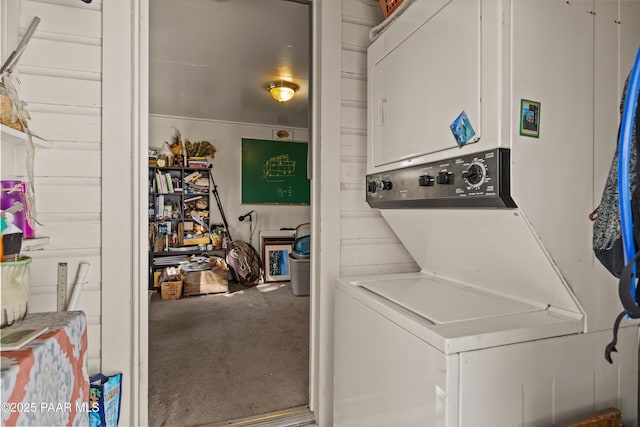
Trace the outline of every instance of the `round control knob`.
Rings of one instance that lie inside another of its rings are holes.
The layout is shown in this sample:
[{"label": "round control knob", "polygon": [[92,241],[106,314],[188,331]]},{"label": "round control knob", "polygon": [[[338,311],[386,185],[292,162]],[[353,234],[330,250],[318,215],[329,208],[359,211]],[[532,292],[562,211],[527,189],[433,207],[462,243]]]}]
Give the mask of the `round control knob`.
[{"label": "round control knob", "polygon": [[377,190],[377,186],[376,182],[372,181],[368,181],[370,182],[367,182],[367,191],[371,193],[375,193]]},{"label": "round control knob", "polygon": [[467,184],[473,187],[477,187],[481,185],[484,181],[486,176],[486,168],[482,162],[476,161],[471,164],[462,174],[462,177],[466,180]]},{"label": "round control knob", "polygon": [[376,180],[375,182],[377,187],[377,190],[381,191],[384,190],[391,190],[393,186],[391,181],[380,180]]}]

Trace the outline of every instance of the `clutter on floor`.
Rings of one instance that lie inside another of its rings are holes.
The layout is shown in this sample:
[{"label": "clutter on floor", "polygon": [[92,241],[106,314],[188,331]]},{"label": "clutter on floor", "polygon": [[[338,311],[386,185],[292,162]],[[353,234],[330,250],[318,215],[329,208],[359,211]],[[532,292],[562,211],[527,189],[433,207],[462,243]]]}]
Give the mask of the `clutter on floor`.
[{"label": "clutter on floor", "polygon": [[170,266],[163,269],[158,280],[162,300],[175,300],[184,297],[214,293],[223,293],[228,291],[228,279],[229,271],[225,260],[216,256],[194,255],[190,257],[186,257],[176,266]]}]

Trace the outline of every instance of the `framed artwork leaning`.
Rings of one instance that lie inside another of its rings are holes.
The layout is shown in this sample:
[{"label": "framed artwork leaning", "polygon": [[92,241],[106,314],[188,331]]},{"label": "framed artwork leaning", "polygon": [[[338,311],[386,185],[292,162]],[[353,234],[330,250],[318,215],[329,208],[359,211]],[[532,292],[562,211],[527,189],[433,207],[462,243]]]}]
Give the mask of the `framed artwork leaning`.
[{"label": "framed artwork leaning", "polygon": [[264,283],[275,282],[290,281],[289,254],[292,249],[291,244],[279,242],[274,242],[272,243],[265,243],[264,248],[263,260],[264,264]]}]

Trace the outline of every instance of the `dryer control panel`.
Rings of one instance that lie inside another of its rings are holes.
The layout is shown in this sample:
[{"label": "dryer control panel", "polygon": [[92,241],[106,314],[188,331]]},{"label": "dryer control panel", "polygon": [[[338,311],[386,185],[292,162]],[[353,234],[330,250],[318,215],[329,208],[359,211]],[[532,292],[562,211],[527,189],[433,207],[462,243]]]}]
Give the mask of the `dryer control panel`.
[{"label": "dryer control panel", "polygon": [[366,177],[367,201],[370,206],[377,208],[442,208],[475,207],[512,208],[518,207],[510,195],[510,151],[504,147],[419,165],[369,175]]}]

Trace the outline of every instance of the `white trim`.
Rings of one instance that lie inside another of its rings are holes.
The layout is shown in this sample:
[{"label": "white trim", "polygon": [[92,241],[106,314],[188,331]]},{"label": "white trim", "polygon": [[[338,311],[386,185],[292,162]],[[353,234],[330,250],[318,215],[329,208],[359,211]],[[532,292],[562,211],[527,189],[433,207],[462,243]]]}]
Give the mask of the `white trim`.
[{"label": "white trim", "polygon": [[[319,254],[319,240],[318,235],[319,229],[318,196],[320,185],[316,184],[319,180],[319,166],[317,162],[320,153],[319,146],[321,140],[320,135],[320,96],[313,96],[320,93],[320,67],[319,63],[321,18],[321,0],[314,0],[311,4],[311,53],[310,97],[309,95],[311,118],[309,125],[310,155],[309,163],[311,167],[311,216],[310,220],[312,229],[311,242],[313,254]],[[317,256],[313,256],[310,262],[310,325],[309,338],[310,342],[309,355],[309,408],[315,415],[317,423],[321,406],[319,400],[320,391],[319,368],[320,349],[319,345],[319,312],[318,308],[319,294],[319,272]]]},{"label": "white trim", "polygon": [[[149,117],[177,117],[158,115],[150,115],[148,106],[149,22],[149,0],[132,0],[138,5],[138,15],[132,25],[139,36],[137,48],[133,47],[131,51],[137,59],[138,70],[136,74],[138,78],[132,88],[135,118],[133,126],[137,130],[138,142],[138,151],[131,154],[138,157],[137,170],[137,187],[134,191],[134,203],[138,203],[131,211],[140,213],[146,211],[146,194],[147,176],[140,171],[145,170],[148,145],[148,133]],[[131,353],[136,356],[137,366],[133,368],[139,386],[130,400],[133,414],[129,418],[131,425],[148,425],[148,303],[145,297],[147,293],[146,286],[139,285],[136,305],[132,306],[135,332],[131,335],[137,338]],[[319,336],[319,319],[312,315],[310,335],[310,407],[312,411],[320,407],[317,398],[320,394],[318,387],[319,365],[314,363],[320,353],[320,348],[313,337]],[[145,214],[140,214],[136,220],[140,226],[136,230],[138,242],[134,250],[139,268],[137,282],[141,284],[147,281],[146,271],[148,267],[146,240],[147,219]],[[311,31],[315,40],[320,34],[318,0],[311,3],[314,26]],[[314,66],[314,76],[320,76],[318,43],[314,43],[312,66]],[[311,276],[311,289],[318,289],[316,276]],[[319,110],[318,103],[312,120],[319,120]],[[218,121],[214,120],[184,117],[185,120]],[[319,134],[310,135],[310,140],[320,140]],[[252,122],[251,126],[262,126],[273,129],[273,125],[259,125]],[[319,84],[312,89],[319,93]],[[319,189],[319,183],[314,186],[316,193]],[[312,148],[319,153],[319,147]],[[319,155],[314,154],[319,161]],[[320,171],[319,165],[315,170]],[[324,9],[331,9],[328,5]]]},{"label": "white trim", "polygon": [[148,261],[147,242],[148,218],[147,214],[148,206],[147,174],[148,160],[148,41],[149,24],[148,0],[137,0],[134,5],[135,9],[133,20],[134,54],[134,81],[133,94],[134,132],[137,150],[133,149],[133,166],[134,194],[133,202],[134,206],[134,234],[137,238],[132,249],[136,256],[137,276],[136,284],[137,296],[134,307],[134,323],[133,360],[137,362],[137,388],[134,396],[135,414],[135,425],[148,425],[148,290],[147,285],[148,275]]},{"label": "white trim", "polygon": [[340,209],[335,206],[340,193],[341,111],[342,1],[314,0],[314,27],[312,36],[314,45],[312,65],[314,78],[313,87],[316,97],[312,97],[312,116],[313,156],[312,219],[313,253],[311,269],[312,283],[311,332],[312,340],[311,351],[311,403],[318,426],[330,426],[333,422],[333,331],[334,327],[333,302],[335,282],[340,272],[340,238]]},{"label": "white trim", "polygon": [[104,2],[102,16],[103,38],[102,62],[103,66],[102,97],[102,287],[101,311],[102,315],[101,339],[102,343],[101,371],[105,374],[123,372],[123,401],[120,420],[122,425],[140,425],[140,365],[138,360],[140,347],[139,330],[139,286],[140,269],[138,251],[140,244],[139,231],[139,203],[135,198],[138,194],[139,154],[134,148],[138,137],[134,132],[139,129],[137,113],[133,115],[139,96],[136,92],[138,80],[136,74],[139,59],[137,46],[138,14],[137,0]]}]

